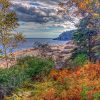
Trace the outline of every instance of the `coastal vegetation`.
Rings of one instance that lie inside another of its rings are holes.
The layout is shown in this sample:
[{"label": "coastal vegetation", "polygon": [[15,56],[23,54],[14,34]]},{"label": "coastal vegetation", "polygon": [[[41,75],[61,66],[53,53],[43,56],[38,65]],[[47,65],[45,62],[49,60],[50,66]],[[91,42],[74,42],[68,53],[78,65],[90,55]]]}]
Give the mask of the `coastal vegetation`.
[{"label": "coastal vegetation", "polygon": [[[59,6],[64,10],[57,12],[63,14],[67,12],[68,13],[70,12],[65,10],[70,8],[74,6],[77,7],[77,11],[75,12],[75,16],[79,16],[81,14],[82,18],[81,18],[79,23],[78,28],[74,34],[73,39],[74,44],[76,45],[74,49],[75,50],[71,50],[72,54],[69,59],[65,60],[65,64],[62,64],[62,57],[59,61],[63,66],[59,68],[56,67],[59,67],[58,63],[58,59],[53,61],[52,57],[45,57],[48,50],[51,51],[51,47],[46,44],[40,45],[42,44],[35,44],[37,45],[37,49],[39,49],[41,56],[36,57],[31,54],[31,56],[27,56],[18,58],[16,59],[16,63],[8,68],[8,64],[6,68],[0,68],[0,100],[100,100],[100,64],[99,60],[100,54],[99,48],[100,37],[99,39],[100,25],[100,10],[99,6],[100,6],[99,0],[68,0],[70,1],[64,3],[60,3]],[[15,43],[18,43],[24,40],[22,34],[13,34],[11,31],[17,27],[17,21],[16,14],[13,12],[9,12],[8,9],[10,7],[10,3],[6,0],[0,0],[0,4],[4,5],[3,6],[0,10],[0,41],[3,47],[4,47],[2,51],[4,56],[0,56],[0,57],[5,59],[7,63],[8,57],[7,50],[9,50],[14,48],[18,45]],[[57,53],[59,53],[58,50]]]},{"label": "coastal vegetation", "polygon": [[48,100],[99,100],[100,98],[100,74],[99,76],[100,70],[100,64],[98,62],[95,64],[90,64],[92,63],[83,66],[77,67],[77,68],[73,70],[65,69],[60,70],[52,69],[49,75],[44,81],[36,82],[33,81],[24,83],[22,87],[21,88],[17,88],[13,95],[9,97],[6,97],[6,100],[13,100],[15,98],[17,100],[29,100],[27,99],[34,100],[41,100],[39,99]]},{"label": "coastal vegetation", "polygon": [[5,69],[0,69],[0,88],[2,88],[2,90],[0,90],[0,93],[3,89],[4,92],[3,93],[7,95],[11,95],[13,90],[21,86],[23,86],[23,83],[34,80],[35,81],[39,81],[44,79],[41,79],[47,77],[50,72],[50,71],[54,65],[53,61],[49,60],[46,60],[34,57],[24,57],[26,58],[18,59],[18,63],[15,65],[9,68]]},{"label": "coastal vegetation", "polygon": [[8,59],[10,59],[7,53],[9,52],[12,53],[12,50],[15,49],[20,42],[24,41],[24,35],[23,37],[22,33],[15,32],[15,28],[19,27],[18,26],[18,19],[15,12],[11,11],[10,10],[10,2],[9,4],[8,0],[0,0],[0,5],[1,3],[0,8],[0,43],[2,46],[2,48],[0,48],[0,52],[1,50],[0,54],[2,54],[4,59],[5,59],[6,63],[7,63],[6,65],[8,68]]},{"label": "coastal vegetation", "polygon": [[[100,38],[100,34],[99,36],[100,30],[100,10],[99,12],[100,1],[98,0],[81,0],[83,1],[75,0],[71,0],[65,3],[60,3],[60,6],[64,9],[66,10],[66,8],[68,9],[73,6],[76,6],[77,7],[77,11],[73,12],[75,13],[75,16],[81,16],[82,18],[80,20],[79,24],[77,25],[78,29],[77,30],[74,34],[73,40],[74,38],[75,42],[77,45],[78,46],[76,51],[75,54],[79,53],[83,53],[87,54],[88,58],[88,59],[90,62],[94,62],[98,59],[100,55],[99,56],[99,51],[98,49],[100,48],[98,40],[99,42]],[[67,13],[70,13],[68,10]],[[64,0],[66,1],[68,0]]]}]

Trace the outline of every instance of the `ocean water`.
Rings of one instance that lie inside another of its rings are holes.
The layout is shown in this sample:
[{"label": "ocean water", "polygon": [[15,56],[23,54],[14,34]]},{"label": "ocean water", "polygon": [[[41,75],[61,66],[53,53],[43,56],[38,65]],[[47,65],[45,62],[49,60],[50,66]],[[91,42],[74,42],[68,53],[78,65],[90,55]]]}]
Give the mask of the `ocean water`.
[{"label": "ocean water", "polygon": [[[49,45],[62,44],[69,42],[67,41],[54,40],[50,38],[27,38],[25,42],[18,45],[18,47],[13,51],[28,49],[26,48],[31,48],[35,46],[36,44],[34,43],[43,43],[41,44],[48,43]],[[1,49],[3,47],[1,46],[0,46]]]}]

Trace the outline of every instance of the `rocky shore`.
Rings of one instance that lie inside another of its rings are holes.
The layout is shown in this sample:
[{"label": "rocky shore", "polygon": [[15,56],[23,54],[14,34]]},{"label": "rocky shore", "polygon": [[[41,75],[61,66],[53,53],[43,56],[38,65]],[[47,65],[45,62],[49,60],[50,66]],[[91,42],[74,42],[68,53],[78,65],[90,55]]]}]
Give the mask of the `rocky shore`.
[{"label": "rocky shore", "polygon": [[[46,49],[44,53],[45,53],[45,57],[53,59],[55,62],[56,63],[62,63],[72,55],[72,52],[75,47],[74,43],[72,42],[74,41],[70,41],[66,43],[61,45],[55,44],[57,45],[51,45],[49,50],[46,51]],[[36,48],[28,48],[30,49],[22,50],[18,51],[13,53],[12,56],[15,60],[11,61],[8,61],[9,65],[9,67],[15,64],[16,63],[16,59],[21,58],[28,56],[35,56],[39,57],[40,56],[41,57],[43,53],[40,52],[40,49]],[[6,62],[4,60],[0,60],[0,68],[6,68]]]}]

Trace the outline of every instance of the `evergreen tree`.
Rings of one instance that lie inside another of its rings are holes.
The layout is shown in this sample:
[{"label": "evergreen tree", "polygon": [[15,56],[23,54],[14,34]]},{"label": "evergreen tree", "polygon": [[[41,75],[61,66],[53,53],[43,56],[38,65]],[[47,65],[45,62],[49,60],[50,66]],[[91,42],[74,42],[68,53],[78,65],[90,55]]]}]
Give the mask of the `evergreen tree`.
[{"label": "evergreen tree", "polygon": [[79,53],[83,53],[87,54],[89,61],[96,61],[94,60],[98,59],[99,55],[100,43],[99,44],[100,40],[99,42],[100,39],[99,32],[97,28],[97,24],[99,20],[100,19],[95,18],[97,19],[94,19],[92,18],[88,16],[84,18],[80,21],[80,24],[77,31],[74,35],[74,39],[78,47],[77,48],[75,53],[77,54]]},{"label": "evergreen tree", "polygon": [[[100,26],[100,0],[64,0],[64,2],[62,2],[58,5],[63,9],[61,10],[60,11],[61,15],[62,14],[67,12],[70,16],[73,13],[74,17],[75,15],[79,17],[81,14],[82,18],[79,24],[77,32],[74,35],[74,40],[75,40],[78,47],[75,53],[73,54],[77,53],[75,54],[79,53],[83,53],[87,54],[87,55],[89,59],[89,61],[92,61],[95,57],[95,59],[98,58],[99,52],[100,52],[99,50],[100,38],[99,40]],[[72,9],[73,12],[71,13],[70,7],[71,8],[73,8],[74,7],[76,8],[74,12]]]}]

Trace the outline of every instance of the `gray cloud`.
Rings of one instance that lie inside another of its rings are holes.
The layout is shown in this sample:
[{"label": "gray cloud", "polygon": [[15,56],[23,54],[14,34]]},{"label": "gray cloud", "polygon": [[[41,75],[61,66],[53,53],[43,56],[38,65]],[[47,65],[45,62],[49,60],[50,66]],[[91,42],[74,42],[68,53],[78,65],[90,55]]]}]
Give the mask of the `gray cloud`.
[{"label": "gray cloud", "polygon": [[77,23],[79,19],[74,17],[71,15],[72,16],[62,15],[64,16],[60,15],[57,15],[57,12],[59,8],[58,5],[59,1],[60,2],[64,0],[10,0],[12,4],[12,5],[11,9],[15,10],[19,19],[19,22],[20,26],[15,30],[19,30],[18,31],[23,33],[26,37],[32,37],[30,38],[35,37],[33,38],[37,37],[42,38],[42,37],[49,38],[55,37],[55,38],[61,33],[64,31],[69,30],[67,31],[71,30],[76,29],[75,25],[71,22],[73,21],[73,22]]},{"label": "gray cloud", "polygon": [[57,22],[61,22],[69,20],[73,20],[73,18],[71,18],[68,16],[63,16],[57,15],[58,3],[59,2],[62,0],[11,0],[11,2],[13,5],[13,7],[17,14],[19,19],[19,21],[29,22],[44,23],[51,21]]}]

